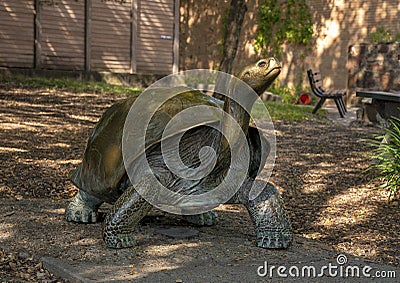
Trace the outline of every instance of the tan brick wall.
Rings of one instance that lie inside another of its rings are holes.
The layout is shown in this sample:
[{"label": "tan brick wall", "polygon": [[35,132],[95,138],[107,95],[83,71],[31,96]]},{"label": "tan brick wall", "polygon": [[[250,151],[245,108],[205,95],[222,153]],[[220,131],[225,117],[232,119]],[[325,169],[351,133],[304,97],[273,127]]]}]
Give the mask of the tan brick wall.
[{"label": "tan brick wall", "polygon": [[[313,54],[307,60],[307,65],[319,65],[321,71],[326,78],[325,82],[327,86],[338,88],[347,88],[348,70],[347,65],[348,47],[355,44],[368,42],[370,33],[381,27],[389,31],[394,35],[398,32],[400,26],[398,21],[400,10],[400,5],[399,1],[366,1],[360,0],[354,1],[337,0],[333,1],[308,1],[313,12],[314,28],[316,35],[316,43],[313,49]],[[350,93],[349,99],[355,94]]]},{"label": "tan brick wall", "polygon": [[[367,1],[363,0],[309,0],[314,25],[315,41],[310,52],[299,48],[285,47],[282,58],[283,70],[279,78],[282,85],[296,85],[302,82],[306,85],[307,83],[305,70],[310,67],[319,67],[325,79],[326,87],[347,88],[347,61],[348,47],[353,44],[367,42],[369,38],[369,34],[380,27],[390,31],[394,36],[400,29],[400,1],[384,0],[380,1],[372,0]],[[203,68],[217,68],[221,58],[222,21],[224,13],[229,5],[229,0],[222,1],[206,0],[202,1],[188,0],[181,0],[181,29],[180,52],[180,69]],[[247,0],[248,7],[237,56],[235,60],[235,70],[257,59],[259,55],[254,53],[253,46],[257,28],[257,9],[259,0]]]}]

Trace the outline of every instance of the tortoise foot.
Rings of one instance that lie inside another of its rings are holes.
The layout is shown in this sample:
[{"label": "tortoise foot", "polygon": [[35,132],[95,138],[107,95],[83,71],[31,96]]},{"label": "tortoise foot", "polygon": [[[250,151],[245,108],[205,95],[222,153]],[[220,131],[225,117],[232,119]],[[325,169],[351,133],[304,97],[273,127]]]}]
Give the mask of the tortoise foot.
[{"label": "tortoise foot", "polygon": [[200,214],[194,215],[184,215],[184,219],[188,222],[195,225],[202,226],[211,226],[217,224],[218,222],[217,214],[215,212],[211,211]]},{"label": "tortoise foot", "polygon": [[105,231],[104,234],[104,241],[107,247],[117,249],[127,248],[135,246],[137,243],[135,238],[133,234],[129,233],[124,233],[116,234]]},{"label": "tortoise foot", "polygon": [[262,248],[273,249],[284,249],[288,248],[292,240],[292,234],[290,231],[280,232],[274,232],[268,231],[270,232],[262,233],[257,233],[257,246]]},{"label": "tortoise foot", "polygon": [[68,207],[65,214],[66,220],[71,222],[86,223],[96,223],[98,218],[98,215],[97,210],[93,210],[92,208],[84,206],[78,206],[72,203],[68,206]]},{"label": "tortoise foot", "polygon": [[285,208],[281,195],[275,186],[270,183],[265,183],[265,186],[262,192],[258,195],[256,199],[252,200],[247,203],[247,208],[253,221],[254,226],[257,234],[257,246],[259,247],[273,249],[287,249],[293,239],[291,223]]},{"label": "tortoise foot", "polygon": [[86,223],[95,223],[98,219],[98,208],[102,202],[95,198],[80,190],[71,202],[67,208],[65,212],[65,216],[66,220],[71,222]]}]

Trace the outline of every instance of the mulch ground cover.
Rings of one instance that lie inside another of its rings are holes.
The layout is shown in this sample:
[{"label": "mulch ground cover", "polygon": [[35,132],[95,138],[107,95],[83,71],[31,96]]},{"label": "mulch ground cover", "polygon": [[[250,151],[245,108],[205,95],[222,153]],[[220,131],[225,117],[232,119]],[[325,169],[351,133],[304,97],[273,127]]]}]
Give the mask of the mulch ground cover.
[{"label": "mulch ground cover", "polygon": [[[365,172],[369,165],[368,156],[371,149],[366,141],[379,132],[377,128],[355,125],[347,127],[324,121],[311,120],[303,122],[291,123],[276,120],[275,125],[277,144],[277,153],[274,170],[270,180],[280,188],[292,221],[294,233],[324,243],[339,251],[376,261],[399,266],[400,236],[400,210],[398,201],[387,202],[387,192],[376,189],[380,183],[373,182],[374,174]],[[10,85],[1,85],[0,90],[0,199],[16,199],[43,198],[55,201],[72,197],[77,190],[69,180],[69,174],[80,162],[87,139],[103,111],[122,97],[108,96],[96,94],[80,94],[42,90],[29,90]],[[0,249],[0,278],[13,278],[8,282],[18,282],[22,280],[34,282],[62,282],[46,271],[39,261],[27,254],[5,252]]]}]

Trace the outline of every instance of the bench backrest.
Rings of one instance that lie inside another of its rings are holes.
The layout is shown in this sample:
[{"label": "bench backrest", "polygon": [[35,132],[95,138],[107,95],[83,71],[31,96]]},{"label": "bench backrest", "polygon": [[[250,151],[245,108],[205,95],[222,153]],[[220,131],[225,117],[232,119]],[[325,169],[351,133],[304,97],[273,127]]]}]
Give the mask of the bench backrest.
[{"label": "bench backrest", "polygon": [[322,95],[324,92],[323,88],[322,77],[319,70],[317,69],[311,70],[313,69],[309,69],[308,71],[307,69],[307,73],[311,88],[314,94],[318,96]]}]

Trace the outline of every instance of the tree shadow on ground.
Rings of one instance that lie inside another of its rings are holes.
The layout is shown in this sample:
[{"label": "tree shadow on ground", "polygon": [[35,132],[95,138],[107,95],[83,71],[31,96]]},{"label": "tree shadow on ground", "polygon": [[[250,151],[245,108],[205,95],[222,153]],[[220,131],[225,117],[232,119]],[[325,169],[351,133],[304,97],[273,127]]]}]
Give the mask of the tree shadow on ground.
[{"label": "tree shadow on ground", "polygon": [[15,196],[40,197],[46,197],[50,195],[57,195],[61,197],[70,196],[72,189],[68,181],[69,172],[79,163],[87,139],[104,109],[117,99],[114,96],[104,97],[92,94],[77,94],[48,91],[31,91],[20,89],[0,90],[0,134],[1,144],[0,159],[2,163],[2,170],[0,170],[0,196],[5,197]]},{"label": "tree shadow on ground", "polygon": [[[324,125],[311,120],[300,123],[275,122],[277,138],[277,154],[276,163],[271,180],[281,188],[296,234],[322,242],[341,251],[389,263],[399,264],[398,252],[400,247],[398,234],[394,231],[400,231],[399,209],[395,207],[388,207],[386,203],[386,195],[374,189],[369,180],[362,173],[369,164],[365,159],[369,149],[363,139],[367,139],[378,130],[371,128],[354,127],[348,128],[329,123]],[[44,91],[31,91],[20,89],[2,89],[0,93],[0,132],[1,144],[0,197],[4,199],[45,198],[50,197],[49,201],[68,198],[75,193],[76,189],[69,180],[69,173],[80,162],[87,139],[104,109],[120,98],[89,94],[78,94]],[[214,227],[202,228],[213,233],[215,241],[220,241],[219,233],[236,235],[238,227],[246,227],[247,231],[240,234],[241,240],[251,237],[247,213],[242,206],[231,214],[236,216]],[[56,221],[62,221],[62,227],[57,227],[58,231],[74,231],[86,239],[85,232],[87,228],[94,233],[96,245],[91,246],[92,241],[73,243],[85,251],[89,254],[101,244],[101,227],[97,224],[84,229],[70,223],[65,223],[60,212]],[[156,239],[152,234],[144,229],[141,237],[144,242]],[[51,241],[51,237],[43,242]]]},{"label": "tree shadow on ground", "polygon": [[396,204],[388,205],[386,192],[374,189],[378,185],[371,180],[374,176],[364,173],[369,166],[368,155],[371,149],[366,140],[372,138],[374,134],[380,133],[378,129],[363,127],[346,127],[333,124],[314,124],[308,125],[304,124],[275,124],[278,130],[277,141],[277,160],[272,180],[282,188],[284,199],[292,217],[294,230],[300,235],[323,242],[337,249],[375,260],[381,260],[399,265],[398,254],[400,247],[400,238],[398,234],[392,232],[398,230],[399,209]]}]

